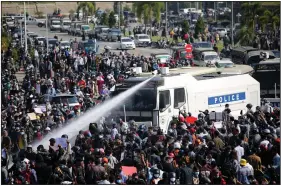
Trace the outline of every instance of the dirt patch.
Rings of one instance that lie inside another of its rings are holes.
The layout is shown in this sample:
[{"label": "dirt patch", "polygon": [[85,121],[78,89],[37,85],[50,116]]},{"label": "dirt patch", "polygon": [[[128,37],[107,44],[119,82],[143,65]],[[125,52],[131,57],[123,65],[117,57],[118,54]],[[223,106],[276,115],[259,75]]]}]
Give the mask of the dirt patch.
[{"label": "dirt patch", "polygon": [[[53,13],[53,12],[56,8],[60,8],[63,14],[66,13],[66,14],[69,13],[70,10],[76,10],[78,5],[77,2],[56,2],[54,3],[41,3],[37,5],[38,11],[40,11],[44,13],[45,15],[46,11],[48,14]],[[23,4],[15,3],[8,3],[2,2],[2,8],[1,6],[2,14],[9,13],[19,14],[23,12],[24,11],[24,7]],[[96,2],[96,8],[100,8],[101,10],[110,9],[108,10],[113,10],[113,6],[114,2]],[[27,12],[31,15],[35,15],[36,9],[36,8],[35,4],[31,4],[26,3],[26,8]],[[126,4],[130,7],[132,7],[132,3],[122,3],[124,4],[123,7]]]}]

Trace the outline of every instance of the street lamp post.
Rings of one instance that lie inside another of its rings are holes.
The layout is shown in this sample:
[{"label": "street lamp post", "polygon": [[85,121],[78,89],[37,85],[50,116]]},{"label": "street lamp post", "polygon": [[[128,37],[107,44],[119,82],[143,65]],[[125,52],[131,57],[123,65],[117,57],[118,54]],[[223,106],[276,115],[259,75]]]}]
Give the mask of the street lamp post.
[{"label": "street lamp post", "polygon": [[25,1],[24,4],[24,17],[25,31],[25,53],[27,53],[27,38],[26,25],[26,12]]},{"label": "street lamp post", "polygon": [[23,46],[22,39],[23,35],[22,22],[23,21],[20,21],[20,25],[21,35],[21,39],[20,44],[21,42],[21,48]]},{"label": "street lamp post", "polygon": [[121,10],[121,2],[119,0],[119,4],[118,2],[119,6],[118,11],[119,9],[118,14],[119,12],[118,18],[119,16],[118,22],[118,26],[120,30],[120,28],[121,22],[120,24],[121,20],[121,12],[120,14]]},{"label": "street lamp post", "polygon": [[214,0],[214,10],[215,22],[216,20],[216,2]]},{"label": "street lamp post", "polygon": [[239,12],[236,16],[238,20],[237,20],[239,24],[241,15]]},{"label": "street lamp post", "polygon": [[168,25],[167,27],[168,22],[167,19],[168,9],[167,0],[166,2],[165,6],[166,4],[166,9],[165,22],[165,33],[167,39],[168,37]]},{"label": "street lamp post", "polygon": [[46,48],[47,55],[49,50],[48,36],[48,19],[47,8],[45,4],[46,19],[46,44],[47,50]]},{"label": "street lamp post", "polygon": [[254,30],[255,32],[257,22],[259,22],[257,20],[259,16],[260,15],[255,15],[255,21],[254,26]]},{"label": "street lamp post", "polygon": [[233,2],[232,0],[231,9],[232,7],[231,12],[232,14],[231,19],[232,17],[231,26],[231,37],[232,49],[234,46],[234,41],[233,30],[234,24],[233,26],[234,22],[233,9]]}]

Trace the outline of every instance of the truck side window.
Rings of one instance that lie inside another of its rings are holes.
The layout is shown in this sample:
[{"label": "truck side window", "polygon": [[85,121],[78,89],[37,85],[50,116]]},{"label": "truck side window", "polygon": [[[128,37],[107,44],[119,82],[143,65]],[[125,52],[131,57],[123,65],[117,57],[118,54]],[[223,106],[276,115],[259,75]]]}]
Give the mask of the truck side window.
[{"label": "truck side window", "polygon": [[171,104],[170,94],[169,90],[164,90],[166,91],[160,91],[159,94],[159,110],[162,112],[166,110]]},{"label": "truck side window", "polygon": [[184,105],[185,101],[185,89],[183,88],[177,88],[179,89],[174,89],[174,108],[178,108]]}]

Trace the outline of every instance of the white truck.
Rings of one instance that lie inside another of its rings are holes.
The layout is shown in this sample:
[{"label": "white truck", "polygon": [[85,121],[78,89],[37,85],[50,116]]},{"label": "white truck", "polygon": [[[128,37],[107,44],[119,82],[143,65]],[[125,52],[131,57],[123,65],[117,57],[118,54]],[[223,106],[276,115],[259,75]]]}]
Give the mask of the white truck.
[{"label": "white truck", "polygon": [[[246,111],[246,104],[251,103],[253,107],[260,106],[260,84],[248,74],[238,75],[229,75],[213,77],[204,77],[204,74],[206,74],[214,72],[213,68],[197,67],[187,69],[179,69],[161,75],[157,75],[144,86],[127,99],[116,111],[112,112],[116,118],[122,118],[128,121],[133,120],[138,124],[146,124],[147,126],[160,127],[166,134],[173,116],[178,116],[179,111],[191,112],[193,116],[197,117],[200,112],[208,109],[209,111],[222,112],[226,104],[230,105],[231,112],[234,117],[238,117],[242,109],[244,114]],[[121,85],[117,86],[113,93],[113,97],[150,77],[148,76],[144,77],[144,75],[140,73],[140,77],[132,77],[125,80]],[[165,66],[163,69],[162,67],[162,72],[168,71]]]},{"label": "white truck", "polygon": [[61,25],[60,32],[66,32],[70,29],[71,21],[70,19],[64,19],[61,21]]},{"label": "white truck", "polygon": [[51,23],[50,27],[50,31],[60,31],[61,27],[61,21],[58,19],[54,19],[56,20],[52,20]]}]

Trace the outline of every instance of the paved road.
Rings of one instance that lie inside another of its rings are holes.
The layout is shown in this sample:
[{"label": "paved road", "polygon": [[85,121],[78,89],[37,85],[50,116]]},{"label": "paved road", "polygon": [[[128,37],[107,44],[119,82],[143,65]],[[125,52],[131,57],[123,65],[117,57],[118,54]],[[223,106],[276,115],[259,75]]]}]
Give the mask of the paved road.
[{"label": "paved road", "polygon": [[[137,48],[134,50],[130,50],[128,51],[130,54],[147,56],[147,57],[150,56],[151,53],[160,53],[167,52],[169,53],[172,52],[168,49],[161,49],[143,48]],[[49,31],[48,33],[48,37],[50,38],[54,38],[55,35],[57,35],[58,39],[67,40],[73,39],[73,41],[76,37],[79,42],[81,39],[81,37],[77,37],[66,34],[68,33],[53,32]],[[27,25],[27,28],[28,32],[34,32],[44,37],[46,36],[46,30],[47,29],[38,27],[35,25]],[[98,43],[100,52],[102,52],[104,50],[104,46],[108,45],[108,46],[112,47],[112,48],[115,53],[119,53],[120,51],[115,50],[117,45],[117,42],[109,42],[99,41]]]}]

